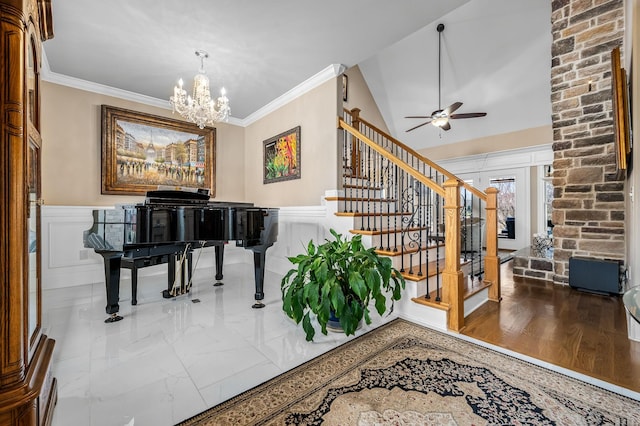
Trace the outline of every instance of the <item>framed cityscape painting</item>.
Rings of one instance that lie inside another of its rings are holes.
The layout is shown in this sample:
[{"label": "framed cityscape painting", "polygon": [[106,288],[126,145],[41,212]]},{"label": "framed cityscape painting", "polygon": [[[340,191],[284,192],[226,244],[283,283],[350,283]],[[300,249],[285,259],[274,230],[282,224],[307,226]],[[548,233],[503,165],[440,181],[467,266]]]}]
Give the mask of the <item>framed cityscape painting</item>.
[{"label": "framed cityscape painting", "polygon": [[163,187],[171,187],[175,189],[209,189],[211,198],[215,197],[215,169],[216,133],[214,128],[199,129],[195,124],[109,106],[103,104],[101,108],[102,124],[102,194],[138,195]]},{"label": "framed cityscape painting", "polygon": [[301,130],[300,125],[294,128],[268,139],[263,142],[264,146],[263,169],[263,183],[265,184],[288,180],[297,179],[301,178],[300,159],[300,146],[301,141],[300,136]]}]

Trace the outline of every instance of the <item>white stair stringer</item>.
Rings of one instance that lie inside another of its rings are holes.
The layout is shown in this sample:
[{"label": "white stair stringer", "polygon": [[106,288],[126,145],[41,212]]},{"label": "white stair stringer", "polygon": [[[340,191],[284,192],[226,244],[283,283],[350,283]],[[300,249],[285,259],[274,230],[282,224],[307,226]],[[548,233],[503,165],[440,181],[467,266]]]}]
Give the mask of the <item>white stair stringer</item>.
[{"label": "white stair stringer", "polygon": [[420,296],[425,294],[413,296],[417,291],[416,289],[420,282],[416,282],[407,280],[401,299],[395,303],[395,310],[401,318],[426,326],[445,331],[447,331],[447,310],[420,304],[413,301],[412,298]]}]

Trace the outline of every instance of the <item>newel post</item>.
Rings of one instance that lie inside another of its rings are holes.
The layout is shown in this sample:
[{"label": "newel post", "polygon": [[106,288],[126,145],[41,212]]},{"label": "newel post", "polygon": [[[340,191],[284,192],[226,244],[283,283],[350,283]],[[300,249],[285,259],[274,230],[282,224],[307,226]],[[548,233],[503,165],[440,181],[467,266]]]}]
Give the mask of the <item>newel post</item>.
[{"label": "newel post", "polygon": [[453,179],[449,179],[443,184],[445,191],[445,266],[442,273],[443,285],[443,298],[445,302],[449,304],[448,321],[448,329],[457,332],[461,331],[464,325],[463,274],[460,267],[461,231],[460,211],[461,207],[460,200],[460,188],[462,184],[459,180]]},{"label": "newel post", "polygon": [[501,300],[500,267],[500,259],[498,255],[498,230],[497,207],[497,198],[499,191],[496,187],[489,187],[484,191],[487,195],[486,208],[487,225],[486,232],[486,245],[485,268],[485,281],[491,282],[488,296],[490,300],[498,302]]},{"label": "newel post", "polygon": [[[361,156],[356,136],[351,135],[351,162],[350,166],[351,166],[352,175],[357,177],[362,175],[360,168],[361,162]],[[354,108],[350,111],[352,119],[352,125],[356,130],[360,131],[360,119],[359,115],[361,110],[358,108]]]}]

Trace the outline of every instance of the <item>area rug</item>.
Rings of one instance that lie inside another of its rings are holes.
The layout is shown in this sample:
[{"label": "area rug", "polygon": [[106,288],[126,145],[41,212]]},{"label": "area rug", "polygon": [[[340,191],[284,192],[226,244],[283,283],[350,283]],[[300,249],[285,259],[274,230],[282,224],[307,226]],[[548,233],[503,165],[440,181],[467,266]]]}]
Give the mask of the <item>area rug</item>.
[{"label": "area rug", "polygon": [[510,425],[515,424],[538,425],[640,425],[640,402],[474,344],[400,319],[396,319],[296,368],[185,421],[181,425],[353,425]]}]

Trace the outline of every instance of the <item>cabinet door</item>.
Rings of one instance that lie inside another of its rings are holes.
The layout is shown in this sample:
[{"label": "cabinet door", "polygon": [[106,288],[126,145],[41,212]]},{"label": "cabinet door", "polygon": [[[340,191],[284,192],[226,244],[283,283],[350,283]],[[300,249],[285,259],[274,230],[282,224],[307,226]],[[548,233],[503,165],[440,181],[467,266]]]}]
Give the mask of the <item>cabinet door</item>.
[{"label": "cabinet door", "polygon": [[28,47],[26,80],[27,84],[27,128],[28,136],[27,159],[27,199],[28,203],[27,214],[27,251],[26,255],[28,279],[27,292],[27,317],[28,325],[27,329],[30,352],[34,349],[37,343],[41,329],[41,304],[40,225],[41,189],[40,180],[40,149],[41,143],[39,131],[39,107],[38,102],[39,98],[35,43],[30,42]]}]

